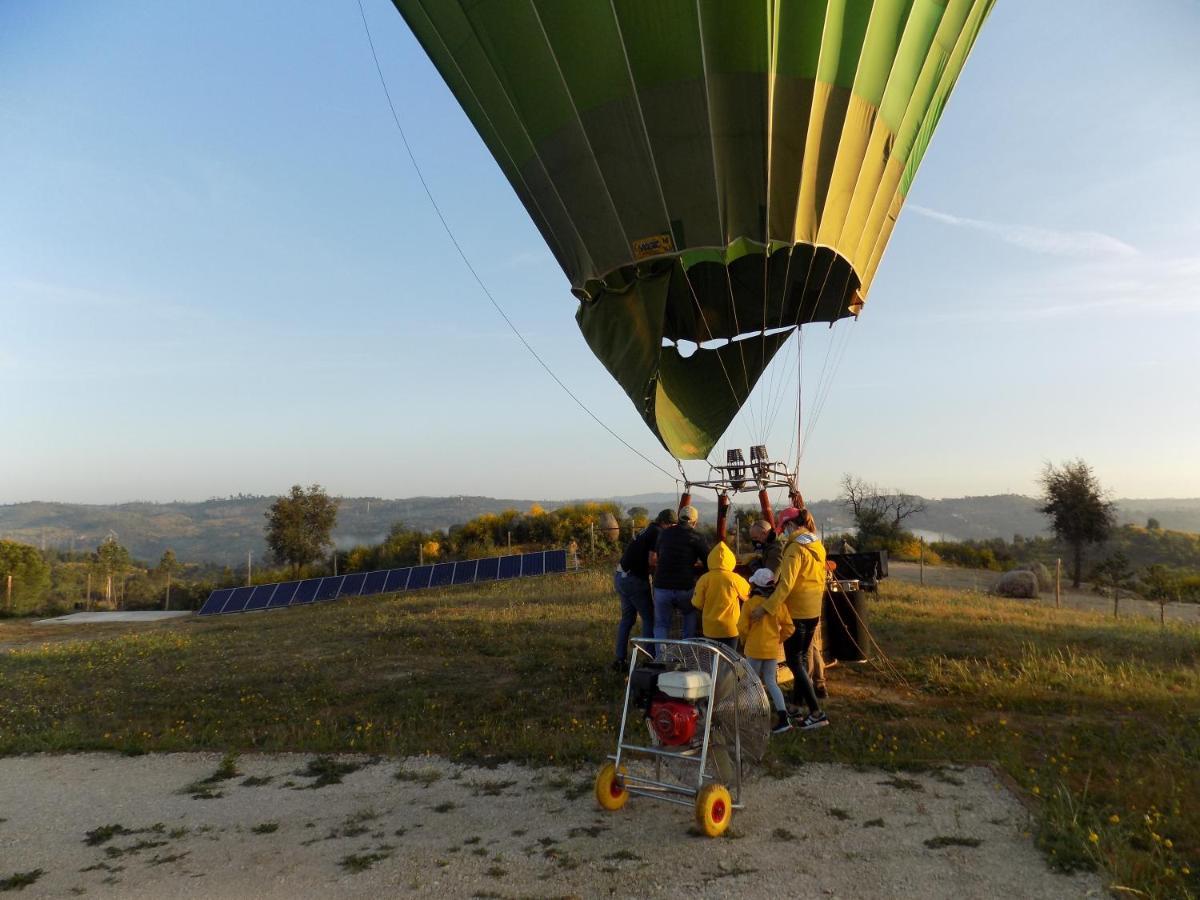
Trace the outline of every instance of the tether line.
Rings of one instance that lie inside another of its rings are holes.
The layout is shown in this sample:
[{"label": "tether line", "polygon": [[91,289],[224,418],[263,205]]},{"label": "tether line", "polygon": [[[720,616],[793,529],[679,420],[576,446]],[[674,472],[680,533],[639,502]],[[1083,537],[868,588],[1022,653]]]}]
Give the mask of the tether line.
[{"label": "tether line", "polygon": [[659,465],[623,438],[597,416],[554,372],[521,333],[485,284],[460,244],[437,202],[417,161],[399,117],[380,63],[363,5],[361,0],[356,0],[375,68],[392,117],[409,159],[426,195],[451,243],[480,289],[520,342],[557,385],[597,424],[633,453],[674,482],[675,476]]}]

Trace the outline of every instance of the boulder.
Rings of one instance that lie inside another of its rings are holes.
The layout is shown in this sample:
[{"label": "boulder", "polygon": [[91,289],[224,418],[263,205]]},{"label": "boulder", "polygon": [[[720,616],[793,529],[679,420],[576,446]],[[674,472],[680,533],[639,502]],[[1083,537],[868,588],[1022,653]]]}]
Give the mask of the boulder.
[{"label": "boulder", "polygon": [[1037,581],[1039,590],[1043,592],[1050,591],[1054,588],[1054,576],[1047,566],[1040,562],[1035,561],[1024,567],[1035,574]]},{"label": "boulder", "polygon": [[1039,596],[1037,575],[1033,571],[1025,570],[1015,570],[1003,573],[995,585],[994,592],[1001,596],[1014,598],[1035,599]]}]

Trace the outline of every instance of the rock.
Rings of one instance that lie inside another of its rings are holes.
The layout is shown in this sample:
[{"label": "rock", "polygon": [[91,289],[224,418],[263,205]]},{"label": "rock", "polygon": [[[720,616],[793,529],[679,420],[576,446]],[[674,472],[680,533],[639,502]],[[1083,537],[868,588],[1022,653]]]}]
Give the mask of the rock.
[{"label": "rock", "polygon": [[1036,599],[1039,594],[1037,575],[1033,571],[1025,570],[1016,570],[1003,573],[995,585],[994,592],[1001,596],[1015,598]]},{"label": "rock", "polygon": [[1049,591],[1053,589],[1054,583],[1054,576],[1045,564],[1035,561],[1024,567],[1035,574],[1037,581],[1038,587],[1040,591]]},{"label": "rock", "polygon": [[601,534],[611,542],[616,542],[619,538],[620,528],[619,523],[615,516],[608,512],[606,512],[601,515],[599,523],[599,530]]}]

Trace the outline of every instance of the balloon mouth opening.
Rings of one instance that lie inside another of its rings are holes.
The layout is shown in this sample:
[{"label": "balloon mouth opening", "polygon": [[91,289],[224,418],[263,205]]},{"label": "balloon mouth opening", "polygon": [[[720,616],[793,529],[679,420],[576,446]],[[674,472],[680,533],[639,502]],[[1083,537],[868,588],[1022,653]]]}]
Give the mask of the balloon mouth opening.
[{"label": "balloon mouth opening", "polygon": [[668,337],[662,337],[661,345],[664,349],[673,347],[681,358],[690,358],[699,350],[716,350],[735,343],[766,337],[772,337],[795,330],[798,326],[790,324],[785,326],[740,333],[731,337],[719,337],[709,340],[698,342],[685,339],[672,339]]}]

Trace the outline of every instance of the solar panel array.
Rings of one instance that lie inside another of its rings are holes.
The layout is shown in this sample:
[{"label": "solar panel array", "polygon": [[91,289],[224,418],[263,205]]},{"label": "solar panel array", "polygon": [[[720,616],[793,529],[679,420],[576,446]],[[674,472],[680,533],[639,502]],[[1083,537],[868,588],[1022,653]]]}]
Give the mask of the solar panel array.
[{"label": "solar panel array", "polygon": [[199,615],[227,614],[297,606],[349,597],[389,593],[452,585],[469,584],[567,572],[567,550],[548,550],[530,553],[435,564],[284,582],[214,590],[199,611]]}]

